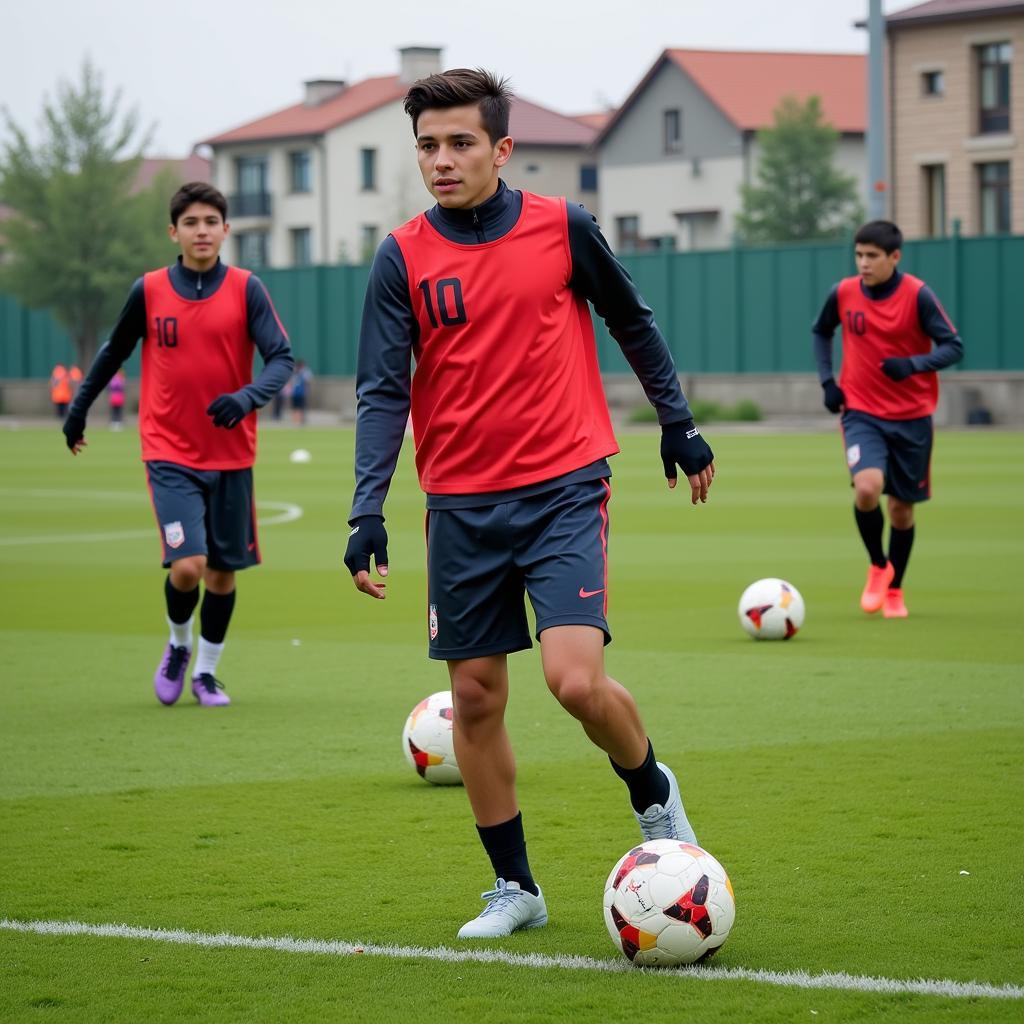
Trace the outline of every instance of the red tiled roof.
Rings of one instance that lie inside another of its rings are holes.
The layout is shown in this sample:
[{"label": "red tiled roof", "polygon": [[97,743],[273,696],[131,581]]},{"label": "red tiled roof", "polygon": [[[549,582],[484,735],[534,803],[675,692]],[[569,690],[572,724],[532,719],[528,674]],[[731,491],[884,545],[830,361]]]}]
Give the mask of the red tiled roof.
[{"label": "red tiled roof", "polygon": [[509,132],[515,142],[521,144],[580,146],[589,146],[597,135],[596,129],[579,121],[516,96],[511,105]]},{"label": "red tiled roof", "polygon": [[1024,12],[1024,0],[950,0],[926,0],[928,1],[886,16],[887,24],[910,22],[920,20],[956,19],[999,14],[1012,11]]},{"label": "red tiled roof", "polygon": [[299,136],[319,135],[404,96],[407,87],[401,83],[398,76],[384,76],[364,80],[347,87],[340,94],[313,107],[299,103],[233,129],[204,141],[211,145]]},{"label": "red tiled roof", "polygon": [[[299,103],[243,125],[204,141],[212,145],[300,136],[319,135],[387,104],[402,99],[407,89],[397,75],[367,79],[347,87],[342,93],[314,107]],[[597,133],[593,127],[516,96],[510,114],[510,133],[518,143],[539,145],[589,145]]]},{"label": "red tiled roof", "polygon": [[193,181],[212,182],[212,162],[194,153],[184,158],[173,158],[155,157],[143,159],[133,186],[133,192],[139,192],[148,187],[162,170],[171,168],[182,184]]},{"label": "red tiled roof", "polygon": [[603,111],[573,115],[573,119],[582,123],[599,131],[604,127],[615,112],[614,110],[605,110]]},{"label": "red tiled roof", "polygon": [[772,125],[775,108],[785,96],[793,95],[801,100],[817,94],[821,99],[825,119],[841,132],[865,133],[867,123],[867,104],[866,57],[858,54],[788,53],[753,51],[722,51],[666,49],[601,132],[599,141],[606,136],[667,60],[675,63],[740,130],[758,130]]}]

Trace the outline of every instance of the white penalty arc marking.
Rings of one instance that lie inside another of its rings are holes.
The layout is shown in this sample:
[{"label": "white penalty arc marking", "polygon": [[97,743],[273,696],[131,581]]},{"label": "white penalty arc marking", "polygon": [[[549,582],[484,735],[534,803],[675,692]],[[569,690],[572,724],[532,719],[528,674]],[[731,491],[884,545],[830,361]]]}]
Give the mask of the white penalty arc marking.
[{"label": "white penalty arc marking", "polygon": [[[151,528],[144,530],[115,531],[100,533],[86,533],[8,537],[0,537],[0,546],[13,546],[79,542],[90,543],[134,539],[151,538],[156,530]],[[74,492],[51,490],[17,491],[0,489],[0,495],[55,498],[91,498],[99,500],[146,500],[137,495],[124,492]],[[265,500],[256,500],[257,509],[277,510],[275,515],[257,519],[257,526],[264,527],[292,522],[301,518],[305,512],[302,507],[293,503]]]},{"label": "white penalty arc marking", "polygon": [[[513,953],[497,950],[364,944],[335,940],[298,939],[290,937],[255,937],[225,933],[205,933],[176,929],[146,928],[120,924],[91,924],[73,921],[22,921],[5,918],[0,919],[0,930],[52,936],[83,936],[155,941],[200,947],[262,949],[291,953],[347,957],[357,955],[397,959],[440,961],[450,963],[494,963],[515,967],[622,973],[640,970],[624,960],[603,960],[580,956]],[[787,988],[848,991],[881,994],[912,994],[960,999],[1024,1000],[1024,986],[928,979],[904,980],[833,972],[818,974],[703,966],[648,971],[659,976],[688,981],[744,981]]]}]

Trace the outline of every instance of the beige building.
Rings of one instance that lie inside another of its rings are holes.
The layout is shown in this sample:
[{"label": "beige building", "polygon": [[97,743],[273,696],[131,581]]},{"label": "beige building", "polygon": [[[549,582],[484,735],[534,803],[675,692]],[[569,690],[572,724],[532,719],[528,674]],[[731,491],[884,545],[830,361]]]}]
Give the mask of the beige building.
[{"label": "beige building", "polygon": [[[232,235],[226,254],[227,261],[249,267],[280,267],[368,261],[389,231],[434,203],[418,171],[410,122],[402,104],[410,82],[441,70],[441,49],[430,47],[406,47],[400,50],[401,74],[371,78],[350,84],[335,80],[306,81],[303,101],[205,141],[213,150],[213,182],[228,196]],[[586,123],[517,97],[510,110],[510,133],[515,141],[513,156],[501,175],[511,187],[566,197],[590,206],[596,205],[596,160],[589,147],[598,130]]]},{"label": "beige building", "polygon": [[931,0],[888,17],[889,142],[892,185],[889,213],[909,238],[951,234],[957,221],[964,235],[1024,233],[1024,2],[994,2],[983,0]]}]

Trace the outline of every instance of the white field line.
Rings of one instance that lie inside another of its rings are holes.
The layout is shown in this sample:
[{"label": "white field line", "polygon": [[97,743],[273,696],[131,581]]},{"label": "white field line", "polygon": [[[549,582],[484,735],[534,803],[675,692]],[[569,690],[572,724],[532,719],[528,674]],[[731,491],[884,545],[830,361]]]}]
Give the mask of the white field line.
[{"label": "white field line", "polygon": [[[93,543],[148,538],[158,535],[155,526],[149,529],[96,533],[58,534],[9,537],[0,537],[0,546],[13,546],[81,542]],[[0,489],[0,497],[21,497],[55,499],[66,499],[123,500],[142,503],[148,500],[145,496],[128,492],[101,491],[33,490]],[[277,514],[264,518],[258,518],[257,523],[261,527],[293,522],[303,516],[302,506],[286,502],[259,500],[255,503],[258,509],[277,510]]]},{"label": "white field line", "polygon": [[[397,959],[435,960],[450,963],[493,963],[516,967],[621,973],[638,970],[623,959],[603,960],[580,956],[512,953],[495,949],[401,946],[280,937],[254,937],[224,933],[213,934],[174,929],[145,928],[119,924],[90,924],[72,921],[23,921],[1,918],[0,930],[55,936],[84,936],[166,942],[189,946],[272,950],[282,952],[346,957],[358,955]],[[921,979],[905,980],[832,972],[814,975],[803,971],[786,972],[740,968],[696,967],[651,971],[661,976],[690,981],[745,981],[785,988],[850,991],[890,995],[906,993],[957,999],[986,999],[1024,1000],[1024,987],[949,980]]]}]

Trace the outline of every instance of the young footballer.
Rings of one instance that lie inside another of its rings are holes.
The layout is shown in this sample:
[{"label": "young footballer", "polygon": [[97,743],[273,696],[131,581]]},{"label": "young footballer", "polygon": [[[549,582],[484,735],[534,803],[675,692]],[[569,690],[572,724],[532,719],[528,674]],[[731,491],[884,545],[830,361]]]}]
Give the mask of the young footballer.
[{"label": "young footballer", "polygon": [[531,645],[523,592],[533,604],[546,684],[622,777],[643,836],[695,841],[673,772],[657,761],[631,694],[605,672],[603,648],[611,639],[607,620],[610,457],[618,451],[601,382],[588,299],[607,323],[658,412],[662,431],[661,454],[668,487],[675,487],[681,465],[694,503],[706,501],[715,470],[712,452],[695,426],[669,352],[651,313],[588,212],[563,200],[508,189],[498,176],[514,149],[508,130],[510,91],[493,74],[460,68],[415,82],[406,97],[421,175],[437,204],[392,232],[376,253],[365,299],[359,351],[355,490],[345,562],[359,591],[382,600],[387,586],[369,576],[371,557],[381,577],[389,572],[383,507],[411,408],[419,480],[427,498],[429,656],[447,662],[453,695],[455,749],[479,835],[497,879],[481,914],[460,929],[460,938],[494,938],[547,923],[547,906],[529,865],[515,785],[515,763],[504,719],[509,687],[507,656]]},{"label": "young footballer", "polygon": [[[924,282],[899,269],[903,233],[889,221],[874,221],[863,226],[856,234],[854,252],[857,274],[834,285],[812,329],[814,349],[827,410],[840,415],[843,440],[854,492],[854,517],[870,561],[860,605],[868,614],[881,610],[886,618],[907,618],[903,581],[915,534],[914,505],[930,498],[930,459],[933,441],[932,416],[939,396],[937,371],[962,359],[962,341],[930,288]],[[842,329],[842,364],[838,385],[832,367],[832,339],[837,326]],[[883,546],[884,517],[880,505],[881,494],[887,494],[890,526],[888,553]]]},{"label": "young footballer", "polygon": [[[217,189],[201,182],[184,185],[171,199],[169,234],[182,251],[175,265],[147,273],[135,282],[118,320],[79,389],[63,426],[67,445],[75,456],[85,448],[86,417],[91,405],[142,339],[139,427],[145,471],[161,535],[164,567],[170,569],[164,586],[170,638],[153,680],[158,701],[171,706],[180,697],[193,649],[193,616],[203,584],[198,651],[192,670],[191,690],[201,706],[221,706],[231,703],[216,673],[235,602],[236,572],[260,562],[256,530],[252,470],[256,449],[256,410],[268,402],[292,375],[293,363],[289,341],[263,284],[250,272],[223,264],[218,256],[229,231],[226,199]],[[254,348],[259,350],[264,365],[255,382],[252,378]]]}]

